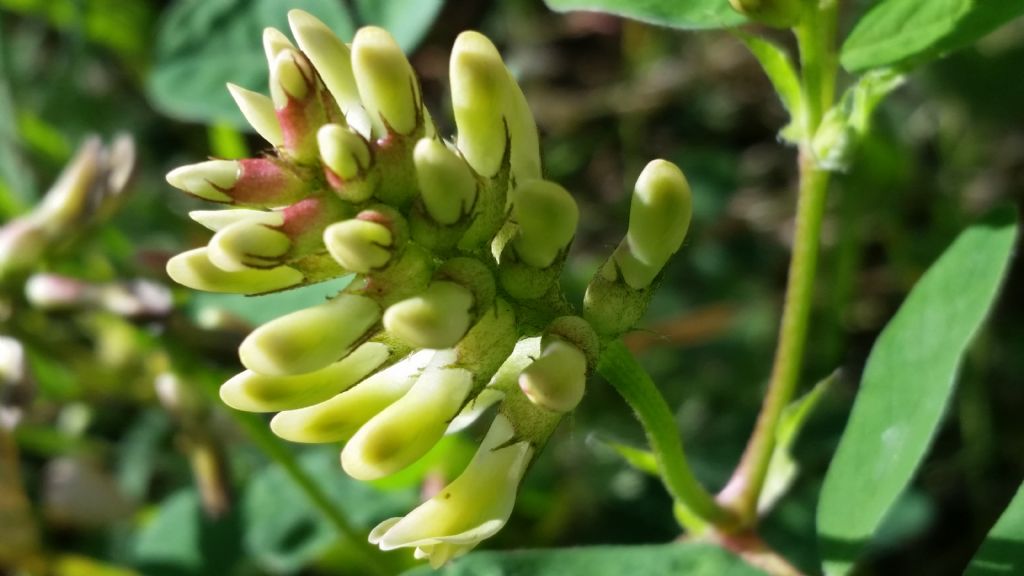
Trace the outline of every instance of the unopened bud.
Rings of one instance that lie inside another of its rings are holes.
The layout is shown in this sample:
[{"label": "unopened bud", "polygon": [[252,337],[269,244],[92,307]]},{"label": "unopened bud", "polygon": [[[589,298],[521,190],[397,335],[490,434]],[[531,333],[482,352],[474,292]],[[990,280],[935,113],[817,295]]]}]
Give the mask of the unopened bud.
[{"label": "unopened bud", "polygon": [[453,110],[458,132],[458,147],[474,170],[482,176],[491,177],[497,173],[505,156],[505,150],[508,137],[505,121],[506,105],[506,94],[510,87],[510,78],[498,51],[486,37],[476,32],[466,31],[458,36],[452,50],[450,66],[450,78]]},{"label": "unopened bud", "polygon": [[393,236],[388,228],[378,223],[354,218],[330,225],[324,231],[324,243],[332,256],[343,268],[351,272],[365,274],[374,269],[383,267],[390,261]]},{"label": "unopened bud", "polygon": [[361,99],[375,126],[380,123],[400,134],[407,135],[415,130],[422,118],[418,83],[410,64],[392,36],[382,28],[368,26],[358,30],[352,44],[352,68]]},{"label": "unopened bud", "polygon": [[[327,124],[320,128],[317,134],[317,140],[321,159],[325,165],[337,177],[344,181],[357,178],[369,168],[371,160],[370,148],[364,138],[349,128],[336,124]],[[346,198],[356,202],[368,199],[369,193],[363,198]]]},{"label": "unopened bud", "polygon": [[345,357],[354,345],[363,339],[380,318],[380,307],[370,298],[349,294],[343,294],[326,303],[282,316],[259,327],[250,334],[239,347],[239,354],[243,365],[254,372],[271,376],[280,376],[301,374],[318,370]]},{"label": "unopened bud", "polygon": [[290,100],[303,101],[309,96],[311,89],[314,85],[313,74],[305,60],[298,52],[291,50],[283,50],[277,54],[271,66],[270,75],[270,88],[272,100],[275,108],[279,110],[287,106]]},{"label": "unopened bud", "polygon": [[574,238],[579,216],[577,205],[570,193],[556,183],[543,180],[528,180],[519,184],[511,195],[512,218],[519,228],[511,243],[521,261],[536,268],[548,268]]},{"label": "unopened bud", "polygon": [[284,411],[276,415],[271,422],[271,430],[280,437],[290,441],[308,443],[324,443],[348,440],[368,421],[407,393],[435,353],[430,350],[421,350],[377,373],[332,398],[306,408]]},{"label": "unopened bud", "polygon": [[385,344],[370,342],[360,346],[345,358],[317,371],[293,376],[269,376],[246,370],[227,381],[220,389],[220,397],[227,405],[239,410],[254,412],[268,412],[301,408],[314,405],[335,396],[363,379],[388,359],[389,351]]},{"label": "unopened bud", "polygon": [[279,53],[286,50],[296,50],[296,48],[287,37],[280,31],[275,28],[269,27],[264,29],[262,39],[264,50],[268,65],[272,66]]},{"label": "unopened bud", "polygon": [[647,165],[639,177],[631,201],[629,226],[625,242],[627,250],[616,250],[615,260],[627,284],[636,289],[647,287],[659,273],[671,256],[679,249],[687,233],[692,214],[692,202],[690,188],[682,172],[672,163],[662,160],[654,160]]},{"label": "unopened bud", "polygon": [[554,339],[544,345],[541,355],[521,373],[518,380],[520,389],[535,404],[550,411],[563,413],[571,411],[578,405],[584,394],[587,364],[585,354],[574,346],[559,339]]},{"label": "unopened bud", "polygon": [[273,101],[265,95],[244,88],[228,82],[227,87],[236,104],[246,120],[261,137],[273,146],[281,146],[283,142],[283,134],[274,109]]},{"label": "unopened bud", "polygon": [[247,209],[227,209],[223,210],[194,210],[189,212],[189,218],[208,229],[215,232],[233,224],[243,221],[271,226],[280,226],[285,222],[284,214],[279,211],[271,211]]},{"label": "unopened bud", "polygon": [[319,74],[324,84],[339,105],[344,114],[354,107],[360,105],[360,98],[353,73],[350,50],[323,22],[307,12],[296,8],[288,12],[288,18],[292,32],[299,46],[309,59]]},{"label": "unopened bud", "polygon": [[236,161],[222,160],[212,160],[190,165],[182,166],[171,171],[167,174],[166,179],[169,184],[187,193],[209,201],[224,203],[229,203],[234,200],[224,191],[234,187],[240,176],[240,163]]},{"label": "unopened bud", "polygon": [[477,196],[477,182],[471,170],[464,160],[438,139],[423,138],[419,141],[414,150],[414,159],[419,186],[424,206],[431,217],[440,224],[449,225],[456,223],[471,210]]},{"label": "unopened bud", "polygon": [[471,389],[473,378],[469,370],[454,369],[429,369],[420,376],[409,392],[366,423],[345,446],[341,455],[342,468],[352,477],[362,480],[378,479],[402,470],[428,452],[442,437],[449,423],[458,413]]},{"label": "unopened bud", "polygon": [[253,207],[275,207],[290,204],[304,198],[306,185],[290,170],[278,162],[268,158],[255,158],[235,161],[213,160],[180,167],[168,173],[166,179],[169,184],[192,195],[214,202],[234,204]]},{"label": "unopened bud", "polygon": [[242,271],[251,268],[269,268],[279,264],[281,257],[287,253],[292,245],[291,239],[286,234],[257,222],[244,220],[225,227],[215,234],[208,244],[208,255],[212,263],[223,270],[231,272]]},{"label": "unopened bud", "polygon": [[286,265],[268,269],[250,269],[228,272],[214,265],[210,260],[207,247],[195,249],[176,255],[167,262],[166,270],[171,279],[178,283],[190,288],[212,292],[247,294],[259,294],[277,291],[299,285],[304,281],[304,275],[299,271]]},{"label": "unopened bud", "polygon": [[508,127],[510,143],[510,162],[512,174],[517,181],[542,177],[539,141],[536,123],[524,94],[516,81],[509,72],[509,80],[510,88],[507,94],[506,111],[506,119]]},{"label": "unopened bud", "polygon": [[474,303],[473,292],[454,282],[438,281],[432,283],[423,294],[395,303],[386,310],[383,321],[386,330],[401,341],[415,348],[441,349],[452,347],[459,341],[469,328],[472,320],[471,313]]}]

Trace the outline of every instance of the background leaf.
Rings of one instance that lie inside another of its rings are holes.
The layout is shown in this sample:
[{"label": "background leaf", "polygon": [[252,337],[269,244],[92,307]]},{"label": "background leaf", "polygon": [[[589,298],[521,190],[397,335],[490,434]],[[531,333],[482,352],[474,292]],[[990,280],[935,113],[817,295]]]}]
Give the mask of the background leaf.
[{"label": "background leaf", "polygon": [[1024,484],[1022,484],[1012,501],[988,535],[966,571],[964,576],[990,576],[1019,574],[1024,573]]},{"label": "background leaf", "polygon": [[619,576],[623,574],[644,574],[651,575],[678,574],[690,576],[755,576],[763,573],[746,564],[739,558],[717,547],[705,544],[688,543],[629,547],[613,546],[543,551],[495,552],[478,552],[456,561],[437,573],[426,566],[407,572],[407,576],[426,576],[430,574],[445,576],[520,575],[543,576],[586,575],[591,576]]},{"label": "background leaf", "polygon": [[224,85],[231,82],[259,92],[266,92],[268,80],[267,64],[261,42],[263,28],[268,26],[288,31],[287,12],[289,8],[301,8],[312,13],[322,20],[343,38],[350,39],[354,30],[350,16],[341,3],[310,0],[179,0],[163,17],[156,36],[155,63],[146,85],[152,102],[163,112],[178,119],[201,121],[224,121],[239,127],[247,127]]},{"label": "background leaf", "polygon": [[745,22],[744,18],[732,9],[726,0],[687,0],[683,1],[671,0],[544,0],[551,9],[559,12],[578,11],[603,12],[648,23],[682,29],[708,29],[732,27],[737,26]]},{"label": "background leaf", "polygon": [[356,14],[351,14],[342,1],[306,0],[178,0],[161,21],[157,34],[154,66],[146,84],[151,100],[162,112],[179,119],[208,122],[224,122],[239,128],[249,129],[226,89],[224,84],[231,82],[259,92],[267,92],[268,70],[261,42],[263,28],[270,26],[288,33],[287,11],[293,8],[301,8],[319,17],[342,39],[350,41],[357,26],[372,24],[387,28],[406,52],[410,52],[421,41],[443,6],[444,0],[360,0],[354,3]]},{"label": "background leaf", "polygon": [[141,572],[150,576],[184,576],[226,573],[237,561],[241,553],[238,519],[233,513],[220,519],[209,519],[203,512],[197,493],[191,489],[185,489],[174,494],[161,503],[155,516],[140,531],[135,541],[133,553],[135,564]]},{"label": "background leaf", "polygon": [[362,24],[373,24],[386,28],[395,38],[405,51],[410,52],[420,43],[443,7],[445,0],[355,0],[358,22]]},{"label": "background leaf", "polygon": [[847,70],[854,72],[872,68],[902,64],[913,65],[936,57],[944,53],[972,44],[1003,24],[1024,14],[1024,2],[1001,0],[886,0],[879,3],[859,21],[843,45],[841,55],[841,63]]},{"label": "background leaf", "polygon": [[824,484],[817,514],[820,548],[827,574],[845,574],[911,479],[931,441],[951,393],[962,357],[993,303],[1009,263],[1016,236],[1016,225],[1011,214],[1000,213],[998,221],[974,226],[963,232],[921,279],[875,343],[869,358],[855,405]]},{"label": "background leaf", "polygon": [[[337,531],[311,502],[279,465],[272,465],[253,479],[242,502],[245,525],[244,541],[247,552],[262,566],[274,573],[295,572],[323,553],[338,537]],[[414,490],[384,492],[352,479],[343,473],[338,464],[337,450],[333,448],[309,449],[299,457],[299,464],[341,508],[355,525],[368,530],[376,523],[388,517],[403,514],[417,503]]]}]

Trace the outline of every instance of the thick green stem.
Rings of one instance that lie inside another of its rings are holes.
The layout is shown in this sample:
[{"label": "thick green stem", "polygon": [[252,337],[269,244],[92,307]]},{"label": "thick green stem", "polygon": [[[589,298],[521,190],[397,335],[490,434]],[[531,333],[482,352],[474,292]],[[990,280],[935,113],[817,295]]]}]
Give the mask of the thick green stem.
[{"label": "thick green stem", "polygon": [[728,485],[719,496],[719,501],[737,513],[742,525],[753,525],[757,519],[757,508],[775,446],[777,429],[783,411],[794,397],[803,361],[813,300],[821,227],[825,212],[829,173],[819,168],[812,155],[810,143],[823,117],[834,101],[837,67],[835,50],[836,4],[835,0],[824,0],[821,4],[807,11],[802,22],[795,30],[800,50],[803,76],[804,110],[803,135],[798,159],[800,180],[792,253],[782,319],[770,382],[755,428],[738,467]]},{"label": "thick green stem", "polygon": [[683,510],[677,515],[689,531],[699,533],[710,523],[717,525],[730,525],[732,521],[731,515],[717,503],[695,477],[686,459],[676,422],[671,410],[651,379],[621,341],[615,340],[604,349],[597,371],[611,383],[635,412],[645,431],[651,448],[658,462],[663,480],[669,492]]}]

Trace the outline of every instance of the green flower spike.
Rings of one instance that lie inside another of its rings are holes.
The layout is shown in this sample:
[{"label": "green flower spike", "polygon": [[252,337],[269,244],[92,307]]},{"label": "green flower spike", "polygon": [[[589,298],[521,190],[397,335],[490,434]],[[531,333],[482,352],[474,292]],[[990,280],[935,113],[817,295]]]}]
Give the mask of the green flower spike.
[{"label": "green flower spike", "polygon": [[345,442],[340,464],[352,477],[372,481],[404,470],[429,451],[447,433],[455,433],[496,406],[497,415],[473,463],[441,493],[405,517],[387,520],[370,537],[384,549],[411,547],[435,566],[462,554],[501,529],[510,514],[520,480],[538,450],[584,395],[586,376],[596,367],[602,343],[633,327],[642,314],[661,268],[681,244],[689,218],[689,191],[679,170],[666,162],[651,163],[636,186],[629,233],[589,290],[584,319],[575,315],[557,283],[579,221],[577,205],[566,189],[542,178],[537,130],[525,98],[491,42],[475,31],[458,36],[450,65],[455,136],[449,141],[436,134],[411,66],[387,31],[375,27],[359,29],[350,48],[307,12],[292,11],[288,17],[298,47],[274,29],[263,36],[271,73],[270,99],[236,87],[229,88],[246,117],[273,148],[264,157],[234,161],[211,160],[171,171],[167,182],[191,194],[232,208],[192,212],[191,217],[213,233],[207,245],[171,258],[167,274],[186,286],[209,291],[260,294],[356,274],[346,289],[326,302],[273,320],[252,331],[238,351],[245,370],[221,386],[222,400],[237,410],[276,413],[269,426],[281,438],[304,443]]}]

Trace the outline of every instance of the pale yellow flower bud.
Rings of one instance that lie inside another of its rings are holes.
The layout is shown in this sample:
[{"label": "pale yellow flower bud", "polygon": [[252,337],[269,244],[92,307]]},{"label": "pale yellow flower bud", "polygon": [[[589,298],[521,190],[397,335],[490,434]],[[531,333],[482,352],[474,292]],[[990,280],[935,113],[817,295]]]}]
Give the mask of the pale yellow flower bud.
[{"label": "pale yellow flower bud", "polygon": [[362,480],[378,479],[399,471],[426,454],[442,437],[450,420],[458,413],[471,389],[473,377],[467,370],[456,368],[426,369],[417,380],[411,390],[360,428],[344,448],[341,455],[342,468],[352,477]]},{"label": "pale yellow flower bud", "polygon": [[279,211],[269,211],[250,209],[226,209],[224,210],[195,210],[189,212],[189,218],[210,230],[216,232],[230,225],[243,221],[272,226],[281,226],[284,222],[284,214]]},{"label": "pale yellow flower bud", "polygon": [[321,159],[332,172],[343,180],[349,180],[355,178],[366,171],[369,167],[371,159],[370,151],[367,142],[358,134],[349,128],[335,124],[329,124],[320,128],[317,134],[317,140]]},{"label": "pale yellow flower bud", "polygon": [[216,292],[247,294],[259,294],[280,290],[301,284],[304,280],[303,274],[294,268],[283,266],[267,269],[248,269],[231,272],[216,267],[210,260],[207,247],[195,249],[176,255],[167,262],[166,270],[171,279],[178,283],[193,289]]},{"label": "pale yellow flower bud", "polygon": [[284,140],[282,130],[275,113],[273,100],[264,95],[244,88],[228,82],[227,87],[236,104],[246,120],[261,137],[273,146],[281,146]]},{"label": "pale yellow flower bud", "polygon": [[366,422],[407,393],[423,370],[435,355],[434,351],[422,350],[367,378],[353,387],[323,402],[304,408],[285,411],[278,414],[271,421],[271,430],[280,437],[289,441],[307,443],[323,443],[343,441],[352,437]]},{"label": "pale yellow flower bud", "polygon": [[352,43],[352,68],[361,99],[375,127],[384,135],[384,124],[399,134],[409,134],[416,129],[422,117],[418,82],[411,66],[401,49],[389,33],[381,28],[370,26],[359,29]]},{"label": "pale yellow flower bud", "polygon": [[498,51],[486,37],[476,32],[468,31],[459,35],[452,49],[450,67],[450,78],[453,110],[458,131],[458,147],[470,165],[482,176],[491,177],[497,173],[505,156],[505,150],[508,137],[505,124],[506,94],[510,88],[510,78]]},{"label": "pale yellow flower bud", "polygon": [[284,50],[279,52],[272,63],[270,71],[270,89],[272,101],[276,109],[284,108],[290,100],[302,101],[308,97],[314,84],[313,79],[314,75],[313,71],[308,69],[308,62],[295,50]]},{"label": "pale yellow flower bud", "polygon": [[355,218],[335,223],[326,228],[323,235],[324,243],[331,255],[342,267],[351,272],[364,274],[388,264],[392,254],[390,248],[393,242],[393,235],[388,228],[378,223]]},{"label": "pale yellow flower bud", "polygon": [[386,330],[401,341],[413,347],[437,349],[453,347],[469,329],[472,319],[470,312],[473,306],[474,300],[472,292],[466,288],[453,282],[438,281],[432,283],[423,294],[395,303],[386,310],[383,321]]},{"label": "pale yellow flower bud", "polygon": [[511,194],[512,219],[518,226],[518,231],[513,239],[512,244],[521,261],[536,268],[547,268],[568,245],[574,237],[579,216],[577,204],[569,192],[556,183],[543,180],[528,180],[519,184]]},{"label": "pale yellow flower bud", "polygon": [[252,412],[268,412],[301,408],[314,405],[335,396],[360,381],[386,361],[389,355],[389,348],[383,343],[369,342],[360,346],[345,358],[320,370],[304,374],[291,376],[267,376],[247,370],[228,380],[220,389],[220,396],[224,403],[235,409]]},{"label": "pale yellow flower bud", "polygon": [[690,188],[682,172],[672,163],[662,160],[654,160],[647,165],[639,177],[632,197],[628,232],[624,242],[626,250],[617,250],[614,257],[627,284],[636,289],[641,289],[649,285],[671,257],[680,247],[687,233],[692,214],[692,202]]},{"label": "pale yellow flower bud", "polygon": [[457,222],[470,211],[476,199],[477,191],[477,182],[466,162],[438,139],[424,138],[417,143],[413,156],[422,199],[427,212],[438,224],[449,225]]},{"label": "pale yellow flower bud", "polygon": [[171,170],[166,176],[166,181],[172,186],[194,196],[214,202],[230,202],[234,199],[223,191],[234,187],[241,174],[240,162],[224,160],[212,160],[184,166]]},{"label": "pale yellow flower bud", "polygon": [[292,32],[299,46],[319,73],[327,89],[335,99],[344,113],[360,105],[360,98],[353,73],[350,50],[323,22],[307,12],[297,9],[288,12],[288,18]]},{"label": "pale yellow flower bud", "polygon": [[372,299],[350,294],[342,294],[326,303],[288,314],[268,322],[252,332],[239,347],[240,360],[248,369],[261,374],[276,376],[301,374],[318,370],[345,357],[356,343],[363,339],[380,318],[380,307]]},{"label": "pale yellow flower bud", "polygon": [[459,477],[435,496],[403,517],[387,519],[371,531],[369,539],[383,550],[391,550],[404,547],[416,548],[416,558],[428,558],[433,568],[438,568],[449,560],[466,554],[481,541],[496,534],[507,522],[513,509],[519,484],[533,453],[533,449],[527,441],[508,444],[515,437],[512,425],[504,415],[498,415],[472,461]]},{"label": "pale yellow flower bud", "polygon": [[541,355],[520,374],[518,381],[520,390],[536,405],[553,412],[571,412],[582,399],[585,389],[587,362],[585,354],[573,345],[559,339],[554,339],[544,345]]},{"label": "pale yellow flower bud", "polygon": [[284,233],[251,220],[243,220],[225,227],[214,234],[208,244],[208,255],[212,263],[223,270],[230,272],[243,271],[250,268],[268,268],[280,264],[279,259],[292,247],[291,239]]}]

